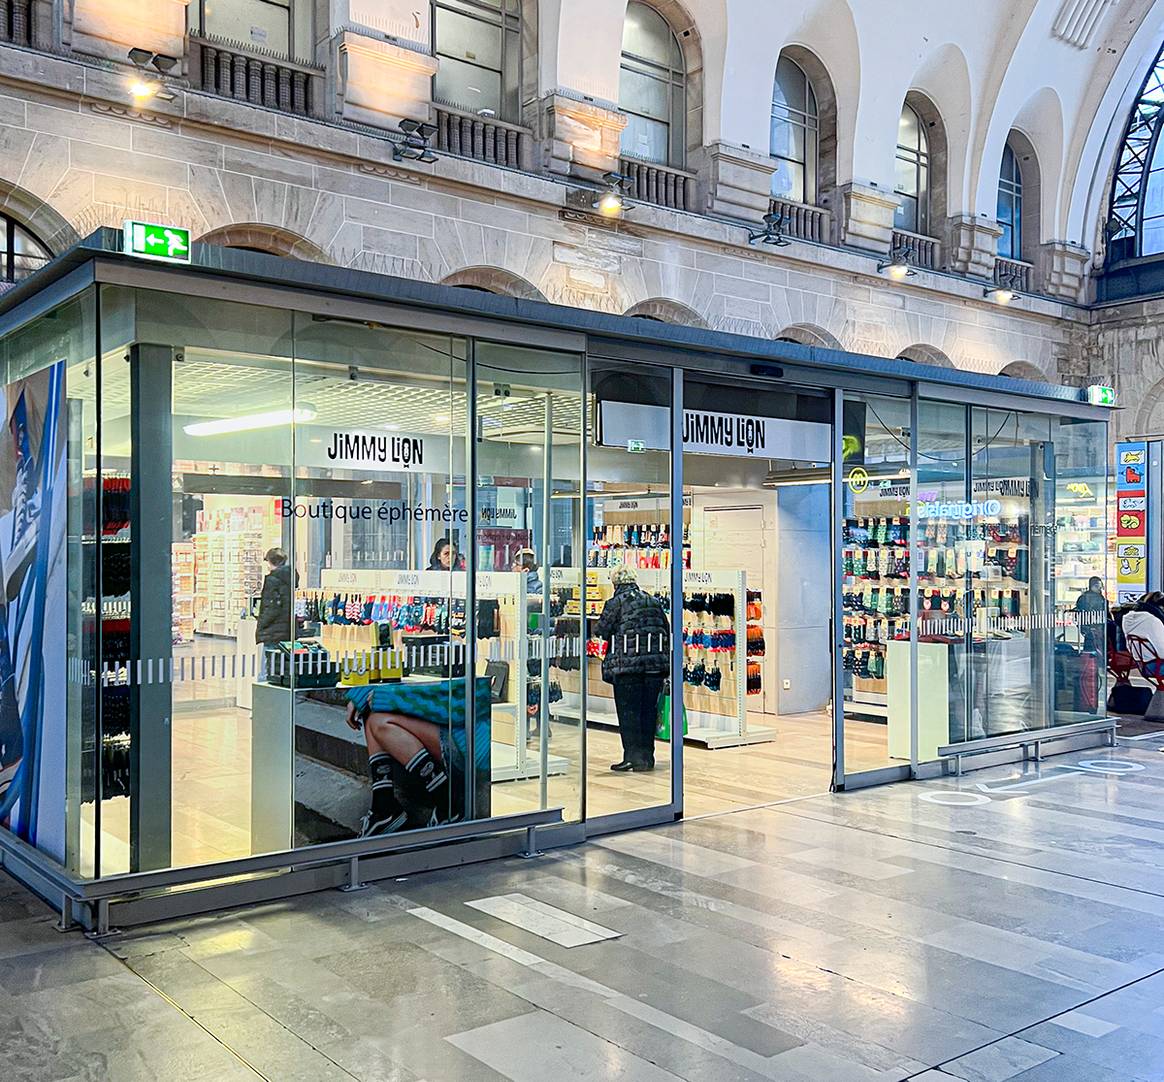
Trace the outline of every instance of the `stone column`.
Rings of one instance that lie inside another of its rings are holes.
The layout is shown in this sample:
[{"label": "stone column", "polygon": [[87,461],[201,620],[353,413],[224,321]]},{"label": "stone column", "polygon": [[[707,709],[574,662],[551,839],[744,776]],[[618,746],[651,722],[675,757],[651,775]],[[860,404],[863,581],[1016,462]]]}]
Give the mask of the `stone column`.
[{"label": "stone column", "polygon": [[143,48],[184,61],[188,0],[73,0],[71,27],[71,47],[77,51],[125,63],[130,48]]},{"label": "stone column", "polygon": [[628,120],[612,103],[569,95],[559,90],[543,97],[541,110],[544,154],[544,165],[552,173],[598,181],[604,173],[618,170],[621,134]]},{"label": "stone column", "polygon": [[842,205],[841,209],[840,238],[842,243],[854,247],[879,252],[888,252],[891,246],[894,216],[898,203],[892,193],[878,188],[854,182],[840,187]]},{"label": "stone column", "polygon": [[1062,241],[1051,241],[1040,246],[1035,264],[1036,274],[1036,288],[1049,296],[1072,302],[1079,302],[1086,299],[1082,296],[1091,253],[1077,245]]},{"label": "stone column", "polygon": [[439,66],[438,60],[426,52],[345,30],[339,37],[333,55],[339,62],[340,77],[337,89],[337,111],[344,119],[392,129],[404,118],[429,121],[432,79]]},{"label": "stone column", "polygon": [[947,221],[946,236],[947,267],[952,272],[992,280],[997,256],[997,242],[1003,231],[1002,227],[992,218],[967,214],[951,216]]},{"label": "stone column", "polygon": [[717,140],[703,148],[703,163],[692,163],[701,176],[706,193],[701,209],[713,214],[757,222],[769,211],[771,179],[775,169],[775,162],[771,157]]}]

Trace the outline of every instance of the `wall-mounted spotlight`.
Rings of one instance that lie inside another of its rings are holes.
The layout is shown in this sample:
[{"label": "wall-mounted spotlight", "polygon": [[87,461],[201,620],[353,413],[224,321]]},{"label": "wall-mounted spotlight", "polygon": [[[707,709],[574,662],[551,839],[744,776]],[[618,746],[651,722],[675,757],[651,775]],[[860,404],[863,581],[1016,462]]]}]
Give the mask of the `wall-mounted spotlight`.
[{"label": "wall-mounted spotlight", "polygon": [[783,232],[786,219],[783,208],[771,210],[763,218],[764,228],[760,230],[750,230],[749,235],[749,243],[753,244],[758,242],[779,247],[788,246],[790,242]]},{"label": "wall-mounted spotlight", "polygon": [[984,288],[984,296],[998,304],[1003,305],[1009,304],[1015,299],[1016,293],[1011,289],[1001,285],[996,285]]},{"label": "wall-mounted spotlight", "polygon": [[984,296],[988,299],[992,300],[1001,305],[1009,304],[1014,300],[1022,285],[1021,273],[1017,267],[1013,267],[1005,262],[1001,261],[995,267],[994,284],[984,289]]},{"label": "wall-mounted spotlight", "polygon": [[602,179],[606,187],[598,196],[592,204],[593,208],[606,217],[618,217],[629,210],[623,188],[625,184],[629,183],[629,178],[617,172],[612,171],[604,174]]},{"label": "wall-mounted spotlight", "polygon": [[916,275],[911,259],[911,250],[907,246],[899,245],[890,250],[888,259],[880,261],[877,266],[878,272],[886,274],[897,282]]},{"label": "wall-mounted spotlight", "polygon": [[[152,98],[161,101],[174,101],[176,95],[165,87],[163,83],[147,74],[132,77],[129,83],[129,91],[135,102],[141,104]],[[168,74],[178,65],[178,58],[139,47],[133,47],[128,52],[128,58],[133,65],[144,73],[150,68],[162,74]]]},{"label": "wall-mounted spotlight", "polygon": [[407,160],[417,161],[426,164],[432,164],[439,160],[429,147],[429,142],[438,130],[435,125],[410,118],[400,120],[399,130],[404,139],[393,144],[392,150],[394,161]]}]

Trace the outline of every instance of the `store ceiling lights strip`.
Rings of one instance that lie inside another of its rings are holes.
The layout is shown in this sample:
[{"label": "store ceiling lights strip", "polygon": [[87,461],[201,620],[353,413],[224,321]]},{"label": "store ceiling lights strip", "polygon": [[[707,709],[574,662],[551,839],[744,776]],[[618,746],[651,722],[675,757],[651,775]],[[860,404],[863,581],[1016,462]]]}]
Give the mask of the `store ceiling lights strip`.
[{"label": "store ceiling lights strip", "polygon": [[231,433],[275,427],[292,423],[306,423],[314,420],[317,414],[313,408],[301,408],[274,411],[188,424],[183,427],[185,434],[192,436],[204,436]]}]

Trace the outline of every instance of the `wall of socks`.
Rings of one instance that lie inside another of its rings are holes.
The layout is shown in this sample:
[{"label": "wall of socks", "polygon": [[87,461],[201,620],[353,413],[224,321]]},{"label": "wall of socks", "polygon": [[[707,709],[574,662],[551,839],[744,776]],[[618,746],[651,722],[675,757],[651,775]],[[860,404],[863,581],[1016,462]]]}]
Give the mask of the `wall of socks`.
[{"label": "wall of socks", "polygon": [[[296,591],[296,619],[318,630],[318,637],[329,658],[340,661],[340,682],[352,685],[399,678],[401,671],[418,677],[464,674],[464,655],[457,646],[465,641],[468,626],[465,598],[467,576],[462,572],[328,569],[320,573],[320,588]],[[536,749],[528,747],[530,732],[538,724],[541,705],[540,637],[527,634],[531,609],[540,609],[540,598],[527,596],[525,575],[511,572],[479,572],[476,577],[476,617],[472,624],[477,638],[477,676],[489,676],[492,686],[492,774],[494,782],[535,776],[540,770]],[[556,653],[547,697],[551,704],[562,694],[556,671],[570,652],[568,644]],[[548,773],[562,773],[568,764],[558,756],[549,757]]]},{"label": "wall of socks", "polygon": [[[890,641],[908,639],[910,632],[909,588],[911,548],[917,550],[917,612],[926,625],[918,630],[929,638],[959,639],[967,633],[966,619],[1010,618],[1008,634],[1021,634],[1030,609],[1030,503],[1024,495],[981,501],[980,513],[970,518],[962,517],[962,485],[955,492],[926,494],[916,547],[910,544],[910,485],[903,483],[881,485],[847,498],[847,516],[842,524],[843,564],[843,660],[847,709],[852,714],[884,719],[887,713],[887,651]],[[950,508],[949,516],[930,512],[942,507]]]}]

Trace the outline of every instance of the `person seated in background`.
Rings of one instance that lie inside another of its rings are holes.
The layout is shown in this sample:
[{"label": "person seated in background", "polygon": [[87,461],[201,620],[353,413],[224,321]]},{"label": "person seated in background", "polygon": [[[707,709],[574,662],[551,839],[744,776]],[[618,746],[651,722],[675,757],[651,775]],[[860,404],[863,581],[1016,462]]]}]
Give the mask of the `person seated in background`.
[{"label": "person seated in background", "polygon": [[[1122,624],[1125,637],[1130,640],[1144,640],[1157,659],[1164,659],[1164,593],[1154,592],[1145,595],[1135,607],[1124,615]],[[1129,641],[1129,651],[1146,677],[1154,678],[1162,674],[1158,671],[1147,671],[1144,662],[1151,662],[1151,658],[1145,656],[1146,651],[1137,648],[1139,643]],[[1152,667],[1159,670],[1158,664]]]}]

